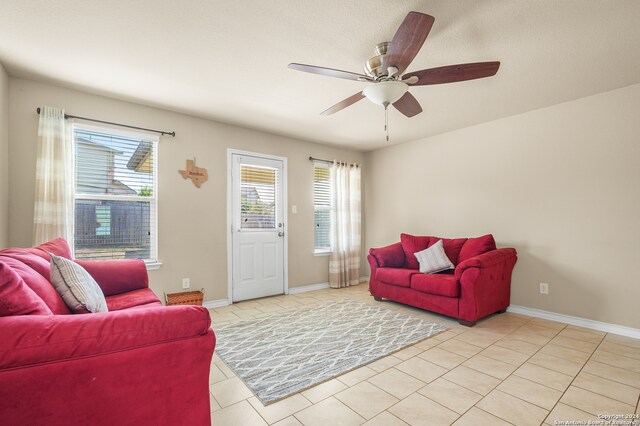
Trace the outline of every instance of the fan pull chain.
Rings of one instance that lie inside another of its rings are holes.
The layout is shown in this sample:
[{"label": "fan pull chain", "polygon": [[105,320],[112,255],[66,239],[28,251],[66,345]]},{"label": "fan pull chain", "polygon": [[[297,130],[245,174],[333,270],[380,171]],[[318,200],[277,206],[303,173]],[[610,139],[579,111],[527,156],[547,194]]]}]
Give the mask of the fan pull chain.
[{"label": "fan pull chain", "polygon": [[385,105],[385,125],[386,139],[387,143],[389,141],[388,122],[388,105]]}]

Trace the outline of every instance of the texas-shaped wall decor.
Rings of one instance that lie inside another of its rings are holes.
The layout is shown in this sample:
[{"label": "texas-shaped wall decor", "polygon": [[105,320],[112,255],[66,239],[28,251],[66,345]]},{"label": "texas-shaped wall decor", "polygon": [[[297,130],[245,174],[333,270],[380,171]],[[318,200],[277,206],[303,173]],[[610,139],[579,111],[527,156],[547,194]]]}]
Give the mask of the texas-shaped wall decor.
[{"label": "texas-shaped wall decor", "polygon": [[184,179],[191,179],[194,185],[198,188],[200,188],[201,184],[208,180],[208,174],[207,169],[195,166],[195,158],[192,160],[186,160],[186,170],[177,170]]}]

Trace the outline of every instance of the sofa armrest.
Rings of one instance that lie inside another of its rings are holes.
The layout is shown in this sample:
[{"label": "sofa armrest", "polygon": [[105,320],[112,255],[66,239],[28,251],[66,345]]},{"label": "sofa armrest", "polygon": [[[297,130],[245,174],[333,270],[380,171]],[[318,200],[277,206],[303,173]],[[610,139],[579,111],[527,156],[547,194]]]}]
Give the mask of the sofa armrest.
[{"label": "sofa armrest", "polygon": [[399,242],[394,244],[378,248],[371,248],[369,251],[369,255],[375,258],[379,267],[386,267],[399,268],[404,266],[405,260],[405,254],[401,243]]},{"label": "sofa armrest", "polygon": [[370,266],[369,289],[370,294],[377,296],[377,292],[378,282],[376,279],[376,275],[379,265],[377,259],[373,255],[369,254],[367,257],[368,262]]},{"label": "sofa armrest", "polygon": [[500,264],[508,261],[509,259],[518,257],[515,249],[511,248],[502,248],[487,252],[477,256],[467,259],[456,266],[455,271],[455,276],[458,281],[466,269],[473,268],[487,268],[497,264]]},{"label": "sofa armrest", "polygon": [[76,260],[76,262],[85,269],[96,281],[101,288],[105,296],[115,295],[143,288],[148,288],[148,276],[145,263],[140,259],[123,259],[121,260]]},{"label": "sofa armrest", "polygon": [[510,248],[502,248],[485,253],[463,261],[456,267],[455,276],[460,284],[460,296],[458,310],[458,318],[467,321],[471,322],[507,308],[510,303],[510,297],[511,275],[517,259],[516,249]]},{"label": "sofa armrest", "polygon": [[373,271],[379,267],[379,265],[378,261],[375,256],[374,256],[370,254],[367,257],[371,270],[372,273]]},{"label": "sofa armrest", "polygon": [[4,317],[0,319],[0,370],[12,369],[37,364],[41,364],[96,356],[205,335],[210,331],[210,317],[207,309],[197,306],[177,306],[127,310],[101,313],[45,316],[36,315]]}]

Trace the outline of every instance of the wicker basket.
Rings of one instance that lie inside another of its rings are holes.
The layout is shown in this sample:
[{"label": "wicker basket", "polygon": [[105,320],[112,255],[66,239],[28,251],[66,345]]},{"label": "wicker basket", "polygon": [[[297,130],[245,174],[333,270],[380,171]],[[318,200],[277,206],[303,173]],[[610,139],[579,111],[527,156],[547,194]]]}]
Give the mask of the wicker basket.
[{"label": "wicker basket", "polygon": [[167,306],[178,305],[202,305],[204,290],[200,290],[198,291],[192,291],[175,293],[165,294],[166,304]]}]

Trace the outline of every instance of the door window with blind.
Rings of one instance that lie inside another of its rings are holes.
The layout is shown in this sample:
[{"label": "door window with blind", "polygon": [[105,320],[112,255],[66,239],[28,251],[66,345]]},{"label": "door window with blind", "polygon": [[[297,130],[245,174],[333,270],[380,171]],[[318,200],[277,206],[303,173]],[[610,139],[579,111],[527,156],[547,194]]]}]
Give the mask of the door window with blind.
[{"label": "door window with blind", "polygon": [[315,221],[314,225],[315,247],[315,253],[328,253],[330,250],[330,209],[331,197],[330,174],[328,164],[317,162],[314,165],[314,184],[313,188],[314,194],[314,209]]},{"label": "door window with blind", "polygon": [[240,228],[245,229],[276,229],[276,185],[279,178],[277,173],[277,169],[252,165],[242,164],[240,167],[241,176],[240,193]]},{"label": "door window with blind", "polygon": [[75,216],[74,245],[75,257],[79,259],[121,259],[140,258],[150,263],[157,262],[157,137],[146,135],[116,132],[107,128],[88,127],[75,125],[74,130],[75,186]]}]

